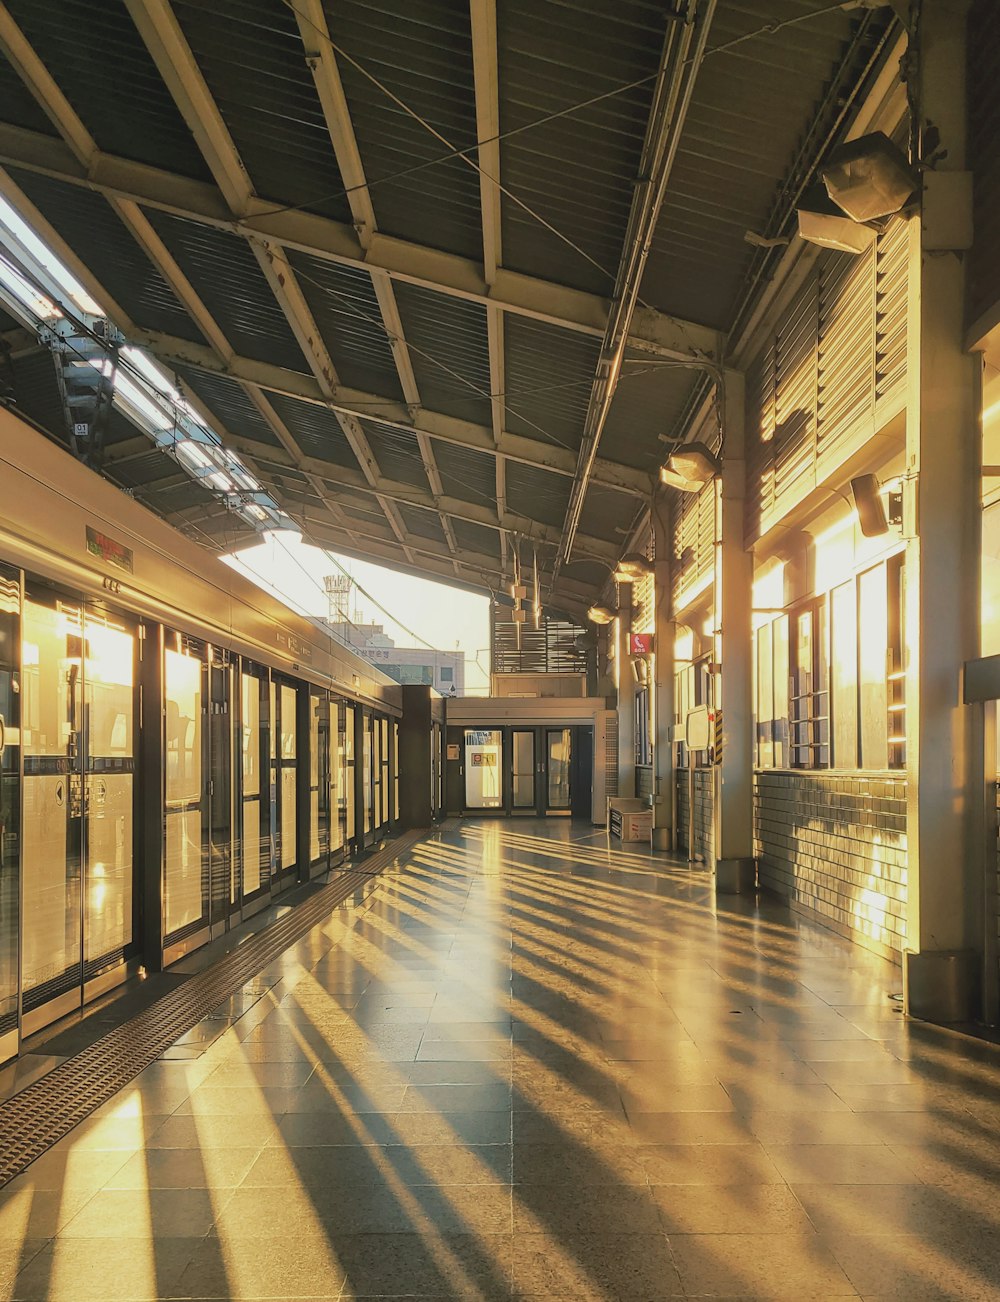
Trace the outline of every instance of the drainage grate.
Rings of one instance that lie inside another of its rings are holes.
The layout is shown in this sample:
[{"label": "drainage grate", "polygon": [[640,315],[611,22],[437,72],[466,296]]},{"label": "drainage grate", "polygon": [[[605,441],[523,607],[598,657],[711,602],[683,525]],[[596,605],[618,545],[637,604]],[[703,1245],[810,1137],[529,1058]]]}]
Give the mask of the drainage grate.
[{"label": "drainage grate", "polygon": [[325,886],[283,918],[154,1003],[130,1021],[112,1031],[0,1105],[0,1185],[6,1184],[138,1075],[176,1041],[362,887],[400,855],[428,834],[422,830],[405,834]]}]

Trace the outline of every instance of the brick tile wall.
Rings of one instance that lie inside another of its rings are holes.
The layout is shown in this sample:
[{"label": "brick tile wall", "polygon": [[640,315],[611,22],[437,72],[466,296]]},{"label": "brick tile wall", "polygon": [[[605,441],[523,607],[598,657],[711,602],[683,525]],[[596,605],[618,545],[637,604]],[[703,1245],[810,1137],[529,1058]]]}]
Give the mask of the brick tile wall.
[{"label": "brick tile wall", "polygon": [[693,835],[694,858],[707,864],[713,863],[714,855],[714,771],[710,768],[694,770],[694,809],[693,830],[688,789],[688,770],[680,769],[676,771],[677,795],[678,849],[687,852],[690,844],[689,837]]},{"label": "brick tile wall", "polygon": [[905,915],[907,884],[906,778],[896,778],[760,771],[755,776],[755,835],[760,884],[810,910],[843,934],[886,956],[898,958],[905,943]]}]

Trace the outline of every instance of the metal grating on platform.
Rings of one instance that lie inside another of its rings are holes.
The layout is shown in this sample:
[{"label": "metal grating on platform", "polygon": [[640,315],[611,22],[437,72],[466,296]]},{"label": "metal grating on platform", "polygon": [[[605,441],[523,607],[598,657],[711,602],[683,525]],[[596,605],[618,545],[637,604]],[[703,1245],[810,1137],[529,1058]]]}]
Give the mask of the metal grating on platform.
[{"label": "metal grating on platform", "polygon": [[356,867],[346,871],[271,926],[125,1023],[66,1061],[0,1106],[0,1185],[6,1184],[112,1097],[200,1021],[369,882],[400,855],[428,834],[425,829],[404,834]]}]

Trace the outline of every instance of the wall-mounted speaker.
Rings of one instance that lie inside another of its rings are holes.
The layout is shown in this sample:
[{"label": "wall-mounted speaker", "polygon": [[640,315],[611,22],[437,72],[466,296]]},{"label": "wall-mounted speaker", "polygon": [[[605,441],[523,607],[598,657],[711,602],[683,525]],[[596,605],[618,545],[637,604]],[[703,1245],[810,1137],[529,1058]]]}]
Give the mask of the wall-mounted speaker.
[{"label": "wall-mounted speaker", "polygon": [[866,537],[876,537],[888,532],[889,524],[879,489],[879,481],[873,473],[852,478],[851,489],[858,515],[862,534]]}]

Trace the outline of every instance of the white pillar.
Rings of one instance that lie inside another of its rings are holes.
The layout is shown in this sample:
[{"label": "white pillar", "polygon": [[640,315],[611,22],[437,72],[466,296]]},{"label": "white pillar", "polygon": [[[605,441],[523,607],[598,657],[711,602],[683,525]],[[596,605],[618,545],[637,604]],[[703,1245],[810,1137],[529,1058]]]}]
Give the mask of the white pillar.
[{"label": "white pillar", "polygon": [[719,518],[720,532],[716,562],[715,603],[718,655],[721,666],[717,702],[722,712],[722,757],[715,770],[715,856],[716,888],[718,893],[737,893],[754,888],[756,879],[753,839],[753,762],[751,673],[752,555],[745,549],[744,530],[745,466],[745,385],[742,373],[726,370],[723,387],[723,443]]},{"label": "white pillar", "polygon": [[655,552],[654,575],[655,622],[654,627],[653,741],[654,777],[653,846],[659,849],[672,850],[676,848],[674,785],[675,779],[673,742],[675,666],[674,662],[675,626],[672,607],[671,576],[671,556],[672,538],[668,500],[663,493],[654,498],[651,510]]},{"label": "white pillar", "polygon": [[617,691],[618,737],[618,795],[624,797],[635,797],[635,680],[633,676],[629,651],[631,627],[632,583],[621,582],[618,586],[618,617],[614,623],[616,641],[615,652],[615,676]]},{"label": "white pillar", "polygon": [[924,0],[918,34],[916,92],[924,151],[936,155],[932,169],[922,173],[923,211],[912,223],[908,336],[907,472],[906,639],[908,902],[904,983],[907,1011],[917,1016],[957,1021],[977,1015],[978,960],[981,953],[983,745],[981,711],[961,704],[961,672],[964,661],[979,655],[981,504],[978,359],[964,352],[964,248],[969,243],[960,218],[968,191],[965,171],[965,80],[967,0]]}]

